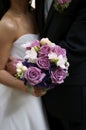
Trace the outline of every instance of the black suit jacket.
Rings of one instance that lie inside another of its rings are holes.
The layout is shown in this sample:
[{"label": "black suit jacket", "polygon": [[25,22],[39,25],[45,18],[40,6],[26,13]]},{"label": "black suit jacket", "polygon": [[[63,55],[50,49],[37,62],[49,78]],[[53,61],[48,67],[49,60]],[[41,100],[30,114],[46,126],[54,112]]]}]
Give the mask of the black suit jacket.
[{"label": "black suit jacket", "polygon": [[44,0],[36,0],[36,11],[37,21],[39,29],[40,35],[42,37],[47,37],[53,42],[65,48],[66,48],[67,52],[68,60],[70,64],[69,71],[69,75],[68,77],[62,85],[58,85],[58,86],[51,90],[43,97],[46,108],[48,111],[49,112],[54,116],[66,119],[82,119],[84,114],[84,118],[85,117],[86,109],[85,111],[86,105],[85,107],[86,99],[85,97],[86,93],[85,87],[86,85],[86,0],[72,0],[69,7],[62,12],[64,13],[60,13],[54,9],[53,4],[53,2],[46,21],[45,23],[44,19]]}]

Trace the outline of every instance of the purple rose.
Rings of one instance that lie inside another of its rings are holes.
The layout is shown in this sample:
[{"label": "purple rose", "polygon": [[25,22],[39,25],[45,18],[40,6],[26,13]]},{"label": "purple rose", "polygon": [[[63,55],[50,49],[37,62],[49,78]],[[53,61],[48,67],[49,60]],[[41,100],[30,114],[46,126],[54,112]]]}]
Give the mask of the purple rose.
[{"label": "purple rose", "polygon": [[48,58],[44,57],[39,57],[41,58],[38,58],[36,62],[39,68],[47,70],[50,68],[50,62]]},{"label": "purple rose", "polygon": [[67,75],[66,71],[60,68],[56,68],[58,69],[53,69],[55,70],[51,71],[51,77],[52,83],[56,83],[60,84],[64,82],[64,78],[65,79]]},{"label": "purple rose", "polygon": [[34,41],[30,42],[32,43],[27,43],[27,45],[26,50],[30,50],[31,48],[36,46],[37,47],[39,48],[40,46],[40,44],[38,40]]},{"label": "purple rose", "polygon": [[36,67],[29,67],[25,72],[24,76],[26,80],[27,80],[29,84],[33,85],[40,84],[38,83],[42,82],[43,79],[46,75],[43,73],[41,73],[41,70]]},{"label": "purple rose", "polygon": [[45,56],[49,56],[48,55],[51,49],[47,44],[46,44],[42,46],[39,51],[39,57]]},{"label": "purple rose", "polygon": [[55,0],[60,4],[70,3],[72,1],[70,0]]},{"label": "purple rose", "polygon": [[55,9],[61,13],[62,13],[63,10],[67,8],[72,0],[53,0],[55,1],[54,5]]},{"label": "purple rose", "polygon": [[62,48],[61,47],[56,45],[57,46],[53,47],[52,52],[56,53],[58,55],[56,56],[63,55],[61,56],[66,57],[66,50]]},{"label": "purple rose", "polygon": [[33,41],[31,45],[31,47],[37,46],[35,47],[40,47],[40,44],[38,40],[34,41]]}]

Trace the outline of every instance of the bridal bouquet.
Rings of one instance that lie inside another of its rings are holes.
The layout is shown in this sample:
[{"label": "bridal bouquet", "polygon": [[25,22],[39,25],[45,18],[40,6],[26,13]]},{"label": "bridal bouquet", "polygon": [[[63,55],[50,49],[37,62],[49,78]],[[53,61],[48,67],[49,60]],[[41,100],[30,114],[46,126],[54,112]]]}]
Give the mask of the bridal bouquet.
[{"label": "bridal bouquet", "polygon": [[25,85],[30,86],[28,85],[32,85],[34,87],[43,87],[45,89],[49,89],[53,87],[57,84],[60,84],[64,82],[64,80],[68,75],[68,70],[69,64],[67,60],[66,51],[66,50],[57,45],[56,44],[51,42],[48,38],[42,38],[41,40],[37,40],[32,42],[29,42],[25,44],[22,46],[25,50],[25,58],[24,56],[23,60],[17,60],[16,65],[15,63],[16,68],[16,72],[15,77],[24,81]]}]

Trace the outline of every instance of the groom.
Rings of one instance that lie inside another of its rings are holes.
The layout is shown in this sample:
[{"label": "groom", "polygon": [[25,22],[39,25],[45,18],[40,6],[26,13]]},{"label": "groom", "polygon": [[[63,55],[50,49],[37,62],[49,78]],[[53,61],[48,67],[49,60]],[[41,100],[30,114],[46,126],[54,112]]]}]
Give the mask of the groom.
[{"label": "groom", "polygon": [[63,2],[68,0],[36,0],[36,11],[37,21],[40,33],[40,38],[44,37],[48,37],[51,41],[56,43],[56,44],[61,46],[65,48],[67,51],[68,60],[70,64],[69,71],[69,75],[68,77],[62,85],[59,85],[53,89],[47,92],[47,93],[43,98],[43,102],[44,102],[48,117],[51,130],[86,130],[86,0],[71,0],[68,7],[61,12],[55,9],[54,4],[54,2],[63,1]]}]

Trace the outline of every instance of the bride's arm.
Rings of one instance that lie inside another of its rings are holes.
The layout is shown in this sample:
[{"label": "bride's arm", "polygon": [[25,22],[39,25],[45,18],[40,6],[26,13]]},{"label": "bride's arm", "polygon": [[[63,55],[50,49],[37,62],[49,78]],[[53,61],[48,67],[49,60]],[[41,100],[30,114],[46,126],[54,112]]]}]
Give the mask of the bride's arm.
[{"label": "bride's arm", "polygon": [[[12,76],[9,72],[5,70],[5,67],[7,63],[8,59],[9,58],[11,49],[12,49],[13,43],[17,36],[16,35],[16,31],[17,31],[16,27],[11,24],[8,22],[9,23],[4,22],[0,22],[0,83],[4,84],[5,85],[10,87],[19,89],[26,92],[30,92],[29,91],[26,86],[25,86],[23,81],[19,80]],[[43,96],[46,92],[45,93],[42,89],[36,90],[37,89],[32,89],[32,95],[37,96]]]},{"label": "bride's arm", "polygon": [[14,32],[16,32],[14,26],[8,22],[9,23],[7,23],[3,21],[3,23],[1,20],[0,25],[0,83],[1,83],[10,87],[11,87],[23,90],[24,91],[28,91],[26,87],[23,82],[19,80],[14,77],[9,73],[5,70],[5,68],[8,58],[10,54],[11,49],[13,45],[13,41],[16,37],[16,33]]}]

